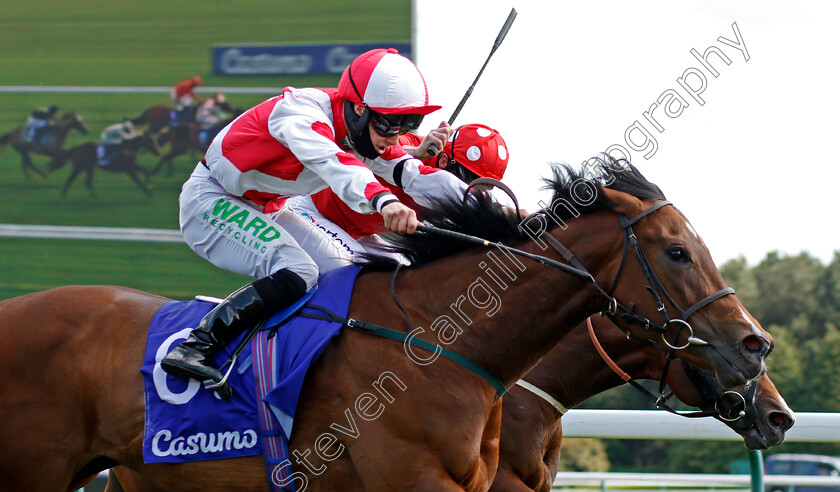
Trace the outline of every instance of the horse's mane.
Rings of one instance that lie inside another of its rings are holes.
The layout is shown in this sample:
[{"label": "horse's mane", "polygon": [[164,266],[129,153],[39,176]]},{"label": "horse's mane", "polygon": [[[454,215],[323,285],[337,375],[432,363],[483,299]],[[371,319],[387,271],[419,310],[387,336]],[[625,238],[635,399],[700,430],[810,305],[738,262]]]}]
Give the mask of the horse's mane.
[{"label": "horse's mane", "polygon": [[[616,205],[601,191],[605,188],[629,194],[643,200],[660,200],[665,198],[660,188],[651,183],[633,166],[624,160],[617,160],[606,154],[602,154],[589,160],[582,169],[576,169],[567,164],[552,164],[553,178],[544,180],[545,189],[552,190],[551,215],[565,222],[579,216],[602,210],[613,210]],[[479,237],[489,241],[509,244],[530,238],[520,226],[524,221],[509,209],[503,208],[487,194],[473,194],[464,202],[457,199],[441,200],[420,215],[420,219],[426,224],[440,228]],[[408,235],[385,234],[381,236],[389,243],[382,247],[383,252],[397,253],[407,258],[412,265],[419,265],[477,246],[471,243],[437,235],[418,233]],[[373,254],[361,255],[367,269],[379,270],[394,267],[394,261]],[[545,208],[535,213],[543,215],[550,230],[558,226],[557,220],[549,219]]]}]

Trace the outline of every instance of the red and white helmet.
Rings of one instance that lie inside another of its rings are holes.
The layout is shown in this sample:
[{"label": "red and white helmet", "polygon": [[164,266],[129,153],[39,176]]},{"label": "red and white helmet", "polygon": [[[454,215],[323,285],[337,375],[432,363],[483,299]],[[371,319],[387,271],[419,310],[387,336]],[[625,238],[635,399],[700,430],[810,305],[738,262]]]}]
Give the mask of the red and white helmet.
[{"label": "red and white helmet", "polygon": [[452,157],[455,161],[481,177],[489,177],[501,180],[504,174],[509,160],[508,149],[504,140],[497,130],[481,124],[467,124],[458,128],[444,147],[443,152]]},{"label": "red and white helmet", "polygon": [[428,92],[425,81],[418,69],[409,59],[399,54],[395,48],[371,50],[360,55],[344,70],[338,85],[339,97],[361,105],[365,105],[375,112],[386,114],[415,114],[426,115],[441,108],[441,106],[429,105]]}]

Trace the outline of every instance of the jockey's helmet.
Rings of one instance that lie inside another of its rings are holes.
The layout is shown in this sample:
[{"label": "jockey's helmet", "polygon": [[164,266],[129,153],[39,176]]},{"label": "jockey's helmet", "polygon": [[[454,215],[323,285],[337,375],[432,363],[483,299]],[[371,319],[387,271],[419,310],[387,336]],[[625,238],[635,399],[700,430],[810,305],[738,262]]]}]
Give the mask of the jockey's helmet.
[{"label": "jockey's helmet", "polygon": [[[378,154],[371,143],[368,123],[372,122],[376,132],[383,136],[390,136],[416,129],[420,124],[424,116],[442,107],[428,104],[428,91],[423,77],[413,62],[398,53],[395,48],[370,50],[357,57],[344,71],[339,82],[338,89],[339,96],[344,100],[344,116],[350,142],[363,157],[376,158]],[[354,109],[354,103],[365,107],[361,115],[357,114]]]},{"label": "jockey's helmet", "polygon": [[[451,160],[446,170],[456,171],[450,168],[453,160],[479,177],[489,177],[497,179],[502,179],[509,161],[508,149],[504,140],[497,130],[481,124],[467,124],[458,128],[444,147],[442,153],[447,155]],[[458,176],[467,181],[471,181],[470,176]]]}]

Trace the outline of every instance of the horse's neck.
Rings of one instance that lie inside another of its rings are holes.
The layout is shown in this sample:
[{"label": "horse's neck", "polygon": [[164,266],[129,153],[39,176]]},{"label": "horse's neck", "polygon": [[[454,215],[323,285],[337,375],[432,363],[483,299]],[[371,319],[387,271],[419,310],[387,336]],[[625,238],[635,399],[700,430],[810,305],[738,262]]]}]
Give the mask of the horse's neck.
[{"label": "horse's neck", "polygon": [[58,142],[63,142],[68,134],[72,126],[72,119],[67,121],[61,121],[54,125],[53,126],[57,143]]},{"label": "horse's neck", "polygon": [[[583,326],[578,326],[574,331],[560,341],[540,362],[536,367],[525,376],[526,380],[548,393],[568,408],[574,407],[590,397],[622,384],[622,380],[607,364],[598,353]],[[660,377],[664,359],[662,353],[626,338],[618,329],[605,323],[600,323],[598,339],[603,349],[620,369],[635,379],[651,379]]]},{"label": "horse's neck", "polygon": [[[516,258],[496,250],[476,249],[438,261],[416,270],[407,272],[403,281],[399,282],[400,299],[407,299],[410,310],[420,314],[424,319],[414,321],[426,330],[421,337],[441,343],[441,337],[448,338],[449,345],[442,345],[464,356],[483,367],[509,387],[528,371],[572,328],[599,309],[604,300],[596,289],[579,278],[523,258]],[[576,229],[571,227],[557,237],[572,250],[596,278],[604,276],[602,271],[610,262],[620,244],[614,224],[599,214],[600,219],[584,220],[589,216],[576,220]],[[556,258],[558,254],[541,251],[534,242],[529,241],[517,246],[527,251]],[[463,331],[454,338],[454,326]],[[589,245],[588,250],[582,251],[582,244]],[[608,223],[613,226],[605,230]]]}]

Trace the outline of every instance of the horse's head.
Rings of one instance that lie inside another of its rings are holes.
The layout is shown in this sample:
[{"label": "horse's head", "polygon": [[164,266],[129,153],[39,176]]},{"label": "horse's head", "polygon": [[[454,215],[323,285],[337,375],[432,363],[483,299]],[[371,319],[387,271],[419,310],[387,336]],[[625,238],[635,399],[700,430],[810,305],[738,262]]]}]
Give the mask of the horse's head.
[{"label": "horse's head", "polygon": [[69,130],[74,129],[84,134],[87,134],[89,130],[87,125],[80,114],[76,112],[72,112],[70,113],[66,113],[60,118],[59,123],[62,127],[63,126]]},{"label": "horse's head", "polygon": [[718,412],[716,417],[743,437],[747,449],[763,449],[781,444],[784,440],[785,434],[795,423],[795,416],[766,374],[759,379],[735,390],[724,390],[712,373],[694,368],[684,363],[680,367],[668,372],[667,382],[676,397],[686,404],[706,410]]},{"label": "horse's head", "polygon": [[772,338],[747,311],[723,280],[703,242],[683,215],[667,202],[660,189],[648,181],[631,165],[622,166],[611,158],[588,164],[593,176],[588,178],[570,169],[558,170],[551,184],[555,192],[552,205],[540,213],[559,222],[587,214],[591,220],[570,220],[567,227],[555,227],[549,235],[568,241],[586,268],[593,272],[603,308],[622,329],[636,336],[655,341],[661,348],[675,352],[677,356],[699,367],[714,371],[724,387],[736,387],[761,376],[766,369],[765,358],[773,346]]},{"label": "horse's head", "polygon": [[[670,411],[666,388],[685,405],[700,408],[703,412],[679,412],[690,417],[715,416],[743,437],[746,446],[751,449],[762,449],[783,443],[785,433],[793,424],[796,418],[766,374],[757,380],[733,390],[725,390],[712,372],[695,368],[684,361],[676,362],[668,359],[664,351],[656,349],[648,343],[642,344],[630,341],[605,318],[592,316],[588,319],[586,324],[592,346],[606,365],[625,382],[631,379],[651,379],[660,381],[659,394],[648,393],[649,398],[656,398],[656,406]],[[580,335],[578,329],[567,338],[571,344]],[[586,361],[588,352],[578,351],[581,360]],[[546,359],[551,363],[559,358],[551,355]],[[563,360],[569,360],[569,353],[563,353]],[[639,391],[646,392],[644,388],[634,385]]]},{"label": "horse's head", "polygon": [[678,352],[678,356],[691,363],[714,371],[724,387],[733,387],[761,376],[766,370],[766,357],[773,346],[773,339],[748,312],[724,281],[703,242],[683,215],[664,200],[641,200],[628,194],[605,189],[605,193],[616,205],[615,211],[620,213],[620,225],[624,238],[619,255],[624,258],[624,271],[617,271],[615,297],[628,310],[630,301],[635,303],[634,312],[623,312],[620,307],[614,316],[628,329],[636,333],[658,327],[662,330],[659,342]]}]

